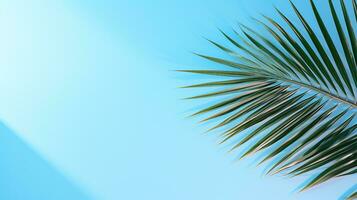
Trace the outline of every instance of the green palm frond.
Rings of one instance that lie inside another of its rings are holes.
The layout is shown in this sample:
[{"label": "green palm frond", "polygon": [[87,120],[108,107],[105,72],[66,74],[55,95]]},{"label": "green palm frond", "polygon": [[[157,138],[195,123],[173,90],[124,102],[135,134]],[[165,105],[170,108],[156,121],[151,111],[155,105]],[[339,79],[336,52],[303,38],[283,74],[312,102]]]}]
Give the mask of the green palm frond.
[{"label": "green palm frond", "polygon": [[350,200],[357,199],[357,191],[355,192],[348,197],[347,200]]},{"label": "green palm frond", "polygon": [[[210,114],[203,121],[214,120],[221,120],[209,130],[222,129],[222,142],[233,141],[232,151],[249,142],[254,143],[242,154],[241,158],[263,151],[268,152],[260,163],[272,160],[268,173],[274,174],[281,172],[294,176],[317,170],[317,175],[301,189],[307,189],[336,177],[347,176],[357,173],[357,122],[356,118],[357,110],[357,42],[356,38],[357,8],[355,0],[350,5],[342,0],[334,3],[330,0],[328,2],[333,23],[327,26],[313,0],[309,0],[317,26],[313,27],[295,5],[290,2],[299,21],[290,20],[281,10],[276,10],[285,23],[280,23],[269,17],[263,16],[264,20],[254,19],[267,30],[267,36],[244,25],[240,24],[240,34],[235,30],[233,36],[220,30],[223,35],[234,47],[233,49],[209,40],[215,46],[229,55],[231,60],[198,54],[197,55],[212,62],[220,64],[228,68],[217,70],[179,70],[179,71],[220,77],[225,79],[217,81],[198,84],[184,87],[185,88],[214,87],[218,89],[213,92],[192,97],[188,99],[198,99],[225,95],[223,100],[197,112],[192,115]],[[334,29],[337,34],[332,36],[330,29]],[[350,12],[346,9],[350,6],[354,9]],[[353,193],[350,198],[357,195]],[[248,133],[243,131],[249,129]]]}]

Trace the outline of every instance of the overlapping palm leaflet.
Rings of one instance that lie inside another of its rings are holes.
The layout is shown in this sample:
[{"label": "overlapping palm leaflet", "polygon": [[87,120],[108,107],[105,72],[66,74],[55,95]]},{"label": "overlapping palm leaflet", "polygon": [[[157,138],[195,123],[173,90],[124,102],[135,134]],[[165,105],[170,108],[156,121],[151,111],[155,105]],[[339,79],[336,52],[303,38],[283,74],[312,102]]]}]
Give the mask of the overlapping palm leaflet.
[{"label": "overlapping palm leaflet", "polygon": [[[304,190],[334,178],[352,175],[357,173],[357,122],[356,118],[357,110],[357,43],[356,39],[357,9],[357,4],[355,0],[347,1],[326,1],[329,5],[329,13],[333,23],[326,24],[323,17],[314,2],[310,0],[311,8],[314,18],[313,22],[304,18],[304,14],[290,1],[292,8],[295,12],[297,18],[293,20],[277,9],[283,23],[279,23],[271,17],[263,16],[263,20],[255,19],[257,23],[265,28],[268,34],[263,34],[240,23],[240,31],[230,34],[220,31],[231,44],[229,47],[210,41],[214,45],[228,54],[232,59],[223,59],[206,55],[196,54],[206,59],[222,65],[222,69],[216,70],[178,70],[180,71],[222,77],[222,80],[188,86],[184,88],[211,87],[217,87],[216,91],[188,98],[197,99],[223,95],[229,95],[219,102],[197,112],[193,115],[212,113],[202,121],[219,120],[216,125],[209,130],[222,129],[222,142],[233,141],[232,151],[249,141],[254,141],[248,150],[243,153],[242,158],[260,151],[269,150],[261,162],[271,161],[271,166],[267,173],[283,173],[294,176],[313,171],[318,174],[301,189]],[[357,198],[357,192],[350,194],[350,199]],[[248,133],[241,136],[242,132],[248,129]],[[239,135],[242,139],[238,140],[234,139]],[[332,28],[336,34],[332,34]]]}]

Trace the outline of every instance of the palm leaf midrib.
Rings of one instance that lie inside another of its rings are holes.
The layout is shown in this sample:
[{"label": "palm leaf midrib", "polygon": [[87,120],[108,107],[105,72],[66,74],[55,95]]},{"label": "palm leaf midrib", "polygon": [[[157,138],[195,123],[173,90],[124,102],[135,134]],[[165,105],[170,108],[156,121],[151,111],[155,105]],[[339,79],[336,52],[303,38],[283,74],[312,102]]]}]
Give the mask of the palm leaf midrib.
[{"label": "palm leaf midrib", "polygon": [[[256,71],[252,71],[248,72],[244,71],[243,72],[233,71],[228,71],[208,70],[179,70],[177,71],[196,73],[207,72],[211,71],[212,73],[219,72],[228,73],[232,73],[233,77],[235,72],[240,73],[246,73],[257,74],[256,78],[257,77],[269,79],[276,81],[280,81],[289,83],[297,85],[314,91],[325,96],[326,96],[339,102],[354,108],[357,108],[357,104],[349,100],[342,98],[342,97],[329,92],[322,89],[306,83],[295,80],[280,76],[277,76],[271,73],[260,73]],[[214,62],[223,63],[216,61],[219,59],[212,57],[199,55],[206,58],[206,59],[213,60]],[[229,63],[231,64],[235,64],[235,66],[239,66],[240,64],[232,62]]]},{"label": "palm leaf midrib", "polygon": [[324,90],[308,84],[297,81],[291,79],[279,78],[283,81],[292,83],[309,89],[313,90],[317,92],[333,99],[337,101],[350,106],[354,108],[357,108],[357,104],[349,100],[343,98],[334,94],[328,92]]},{"label": "palm leaf midrib", "polygon": [[[345,104],[354,108],[357,108],[357,103],[353,102],[352,100],[346,99],[338,95],[336,95],[332,93],[317,87],[303,82],[301,81],[299,81],[280,76],[277,76],[273,74],[270,73],[266,75],[259,75],[266,78],[271,78],[276,80],[279,81],[279,80],[285,82],[291,83],[314,91],[328,97],[337,101],[341,103]],[[267,76],[268,75],[270,76]]]}]

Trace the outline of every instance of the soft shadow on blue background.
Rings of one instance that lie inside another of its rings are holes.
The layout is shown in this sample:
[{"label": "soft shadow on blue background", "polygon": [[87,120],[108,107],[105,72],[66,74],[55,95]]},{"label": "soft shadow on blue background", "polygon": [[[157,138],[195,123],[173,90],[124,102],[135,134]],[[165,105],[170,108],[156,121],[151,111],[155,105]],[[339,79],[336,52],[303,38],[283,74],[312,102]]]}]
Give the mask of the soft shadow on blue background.
[{"label": "soft shadow on blue background", "polygon": [[89,200],[90,198],[74,183],[69,180],[50,163],[43,158],[36,152],[19,138],[17,136],[13,131],[4,124],[0,122],[0,189],[0,199],[9,200],[23,200],[27,199],[48,200]]}]

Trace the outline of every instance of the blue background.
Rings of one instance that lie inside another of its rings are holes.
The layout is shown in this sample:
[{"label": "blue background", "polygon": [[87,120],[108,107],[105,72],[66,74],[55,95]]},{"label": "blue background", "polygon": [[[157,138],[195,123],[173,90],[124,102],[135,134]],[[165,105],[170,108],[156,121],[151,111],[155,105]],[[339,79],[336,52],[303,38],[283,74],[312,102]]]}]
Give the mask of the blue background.
[{"label": "blue background", "polygon": [[[208,44],[204,37],[225,43],[217,28],[230,31],[237,21],[256,26],[249,17],[262,13],[275,17],[274,4],[292,17],[292,12],[286,0],[231,0],[221,1],[207,0],[203,1],[127,0],[76,1],[66,0],[2,0],[0,4],[0,93],[0,199],[55,200],[105,199],[112,200],[177,200],[224,200],[267,199],[282,200],[293,199],[314,200],[319,199],[330,200],[340,198],[343,193],[355,183],[356,176],[334,180],[302,193],[295,191],[309,176],[290,179],[282,176],[263,176],[263,167],[254,167],[254,158],[236,162],[234,154],[227,154],[225,147],[217,145],[217,135],[202,135],[208,125],[196,125],[197,119],[186,118],[200,103],[182,100],[182,98],[198,93],[193,90],[183,90],[176,87],[192,83],[197,79],[176,73],[174,69],[213,67],[214,65],[194,56],[192,51],[219,56],[223,54]],[[295,1],[303,12],[309,11],[309,5],[304,1]],[[326,5],[319,5],[327,13]]]}]

